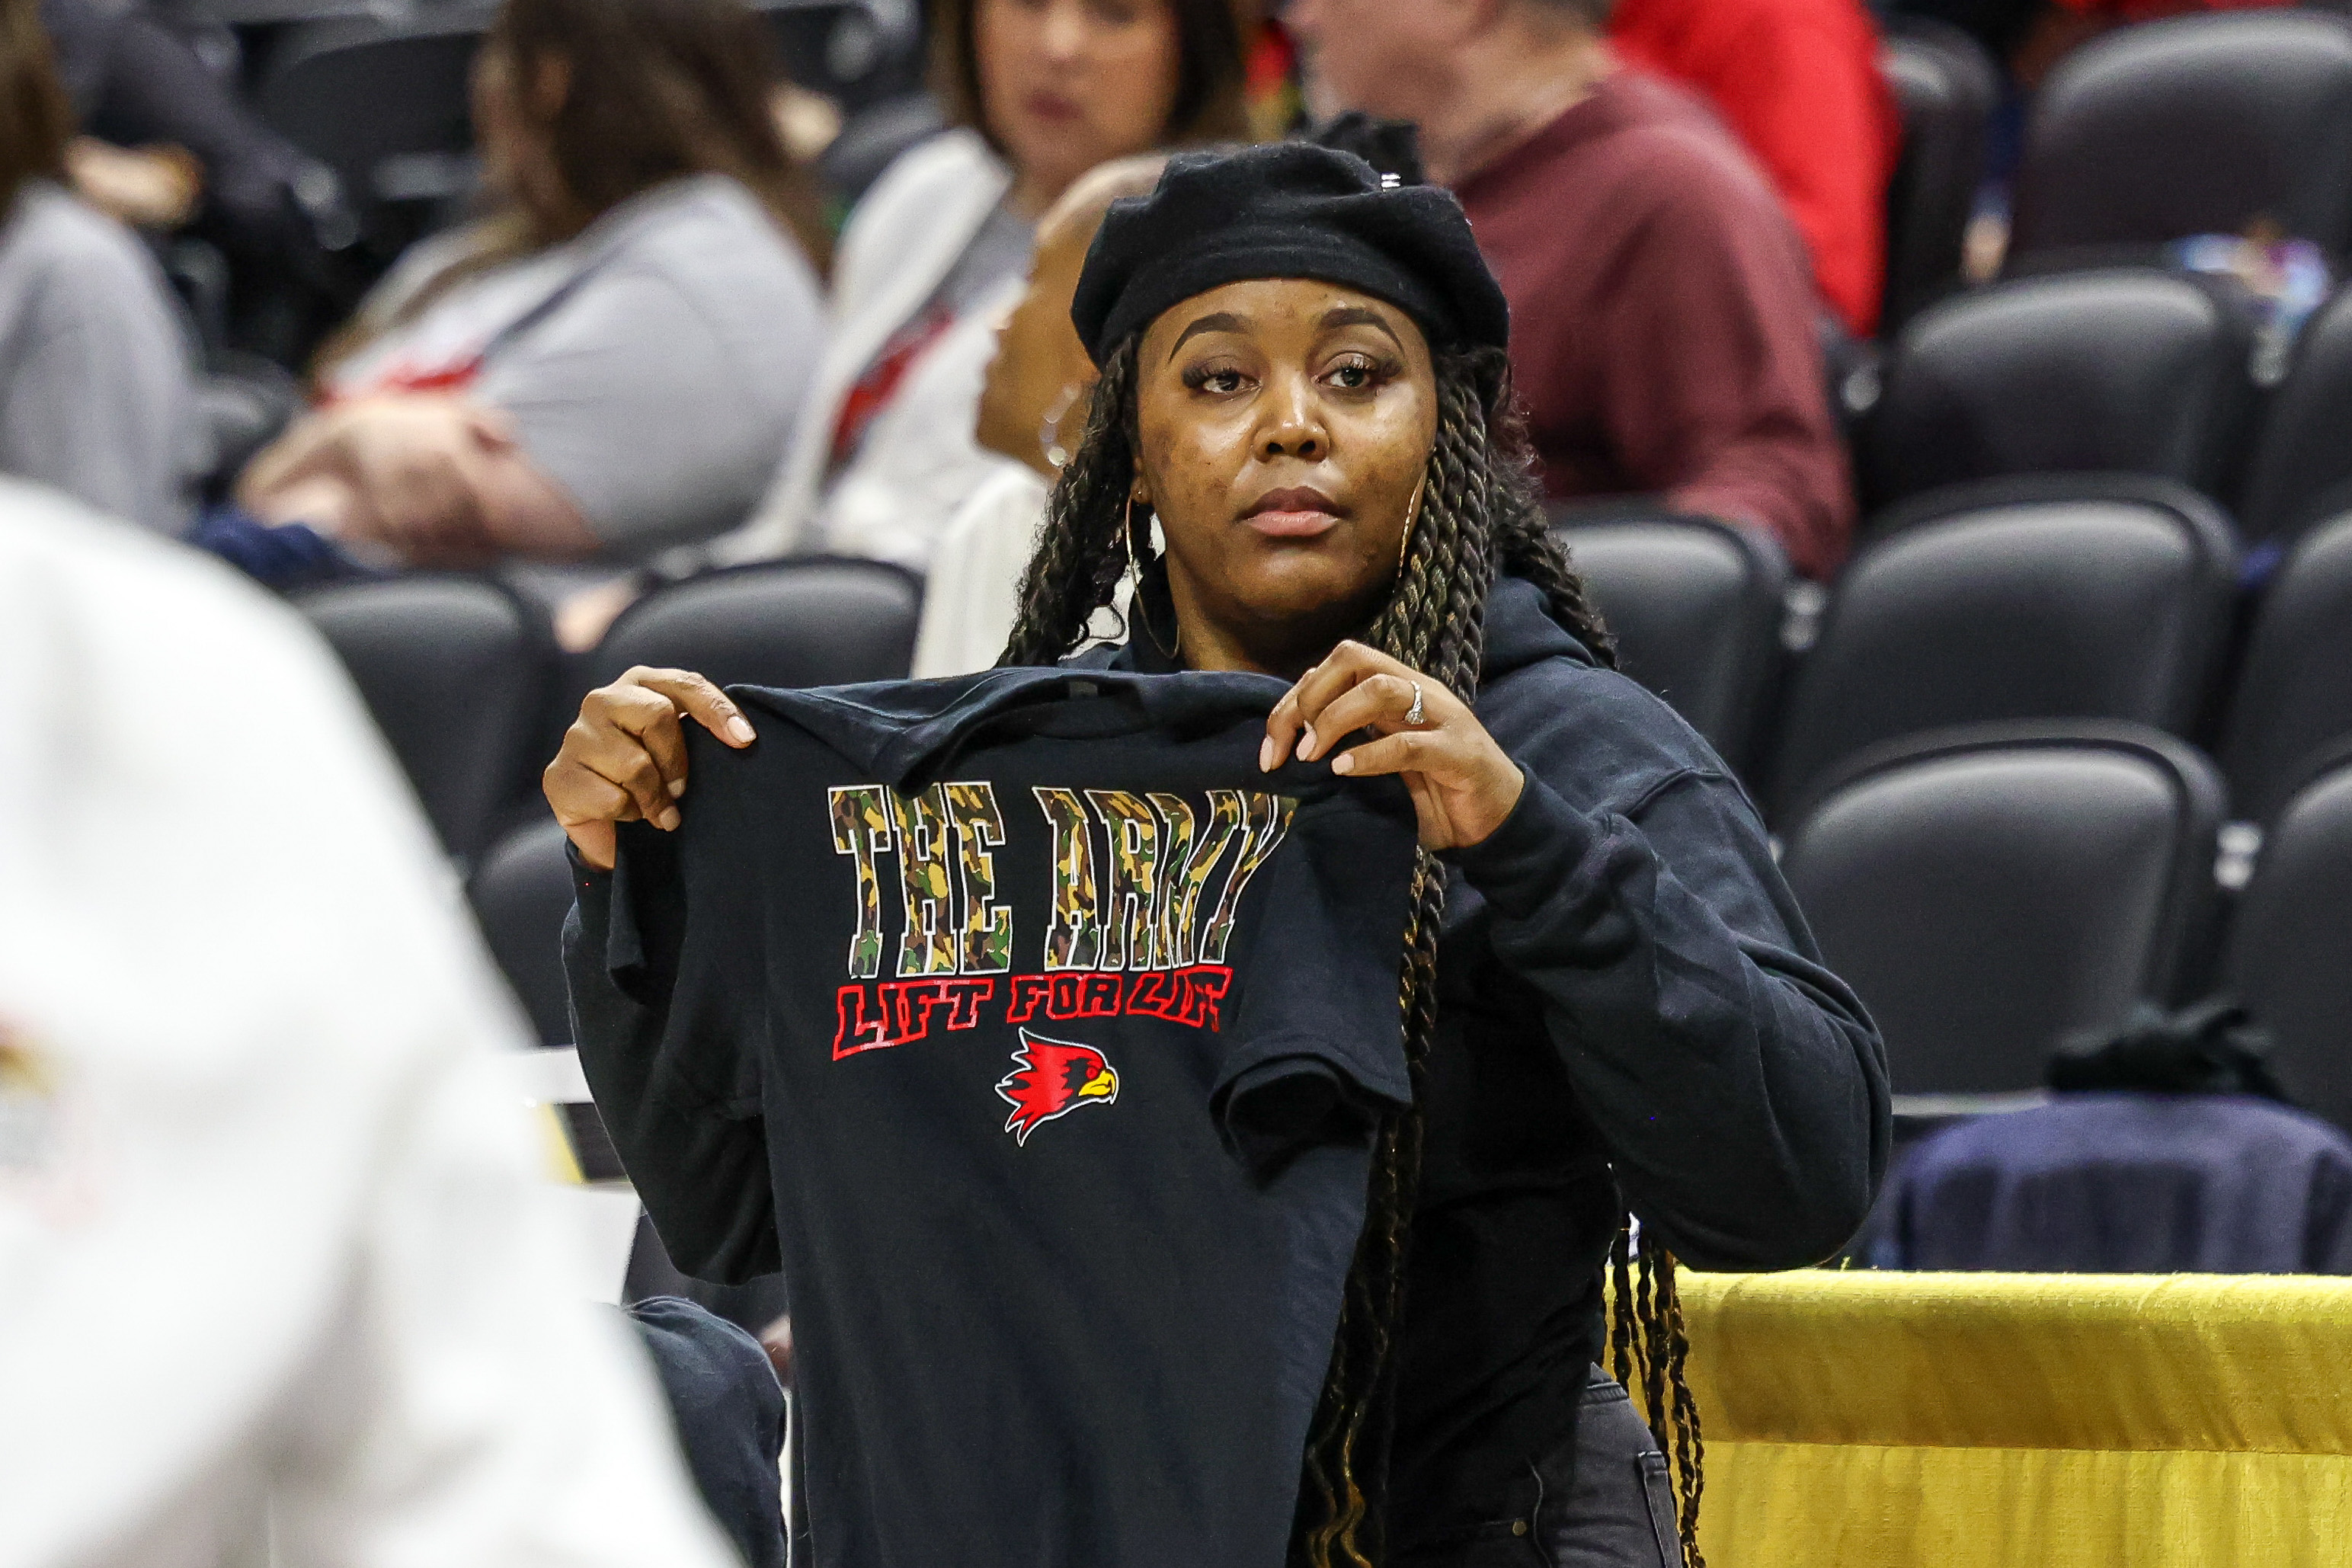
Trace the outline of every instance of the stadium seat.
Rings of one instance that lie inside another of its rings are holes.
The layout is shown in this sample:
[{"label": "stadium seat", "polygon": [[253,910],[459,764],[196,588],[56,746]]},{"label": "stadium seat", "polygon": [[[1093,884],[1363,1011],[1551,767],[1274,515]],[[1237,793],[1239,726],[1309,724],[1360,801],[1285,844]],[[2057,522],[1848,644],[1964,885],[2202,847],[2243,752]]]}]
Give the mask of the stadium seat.
[{"label": "stadium seat", "polygon": [[2296,533],[2315,521],[2352,510],[2352,290],[2343,290],[2307,322],[2296,342],[2286,375],[2273,395],[2251,460],[2237,516],[2242,535],[2252,544],[2291,545]]},{"label": "stadium seat", "polygon": [[880,563],[843,559],[805,559],[752,564],[706,574],[661,588],[639,600],[617,619],[590,658],[591,687],[607,684],[635,665],[692,669],[722,685],[743,683],[780,687],[809,687],[899,679],[908,674],[919,606],[920,586],[913,575]]},{"label": "stadium seat", "polygon": [[2216,494],[2242,440],[2251,399],[2251,323],[2226,285],[2147,268],[2122,268],[2016,279],[1941,301],[1910,321],[1895,339],[1882,374],[1883,389],[1864,432],[1859,465],[1867,505],[1877,508],[1943,484],[2011,475],[2106,471],[2158,475]]},{"label": "stadium seat", "polygon": [[2233,604],[2235,550],[2226,521],[2211,502],[2165,480],[2052,479],[1955,487],[1906,507],[1850,564],[1833,590],[1816,640],[1794,682],[1770,775],[1775,821],[1837,761],[1879,741],[1953,724],[2026,719],[2113,719],[2182,731],[2196,719],[2211,690]]},{"label": "stadium seat", "polygon": [[2306,1108],[2352,1130],[2352,752],[2340,752],[2271,820],[2252,879],[2242,893],[2224,961],[2228,985],[2273,1037],[2272,1058],[2287,1087]]},{"label": "stadium seat", "polygon": [[2257,823],[2272,817],[2320,751],[2352,735],[2352,512],[2305,534],[2273,579],[2257,613],[2247,653],[2231,700],[2221,755],[2238,816]]},{"label": "stadium seat", "polygon": [[2168,240],[2200,233],[2242,234],[2262,221],[2341,257],[2352,245],[2352,29],[2342,18],[2302,8],[2179,18],[2118,29],[2077,49],[2053,70],[2033,102],[2017,185],[2011,252],[2013,258],[2052,252],[2149,252]]},{"label": "stadium seat", "polygon": [[[495,10],[479,0],[453,0],[445,4],[300,23],[273,49],[255,91],[262,117],[294,143],[332,168],[360,211],[363,231],[377,250],[387,253],[420,233],[433,215],[452,207],[471,191],[476,176],[468,90],[471,62]],[[394,206],[406,208],[405,222],[392,216]]]},{"label": "stadium seat", "polygon": [[1900,109],[1903,146],[1887,191],[1887,259],[1881,333],[1891,333],[1906,320],[1959,285],[1965,235],[1986,165],[1988,130],[2001,92],[1998,69],[1979,42],[1957,27],[1916,16],[1887,16],[1880,65]]},{"label": "stadium seat", "polygon": [[1759,533],[1699,517],[1663,516],[1554,528],[1615,638],[1622,668],[1674,706],[1737,772],[1752,762],[1781,659],[1779,633],[1790,569],[1778,546]]},{"label": "stadium seat", "polygon": [[524,1007],[542,1046],[572,1044],[565,979],[560,953],[561,929],[572,900],[572,876],[562,829],[550,817],[520,825],[484,854],[468,883],[467,895],[491,953]]},{"label": "stadium seat", "polygon": [[1786,835],[1782,868],[1832,968],[1853,985],[1883,1032],[1897,1094],[1973,1094],[2029,1089],[2041,1085],[2048,1049],[2067,1031],[2116,1024],[2140,1000],[2170,1000],[2190,934],[2204,929],[2222,798],[2221,782],[2200,754],[2161,732],[2135,726],[2034,723],[1965,727],[1889,743],[1860,755],[1819,784]]},{"label": "stadium seat", "polygon": [[527,784],[535,758],[537,724],[553,678],[556,652],[547,621],[510,592],[485,579],[417,575],[323,588],[302,596],[298,605],[334,648],[416,790],[425,812],[450,854],[467,862],[486,847],[504,813]]},{"label": "stadium seat", "polygon": [[920,90],[925,59],[919,8],[899,0],[752,0],[751,6],[768,20],[781,66],[792,80],[833,100],[853,118],[874,105]]}]

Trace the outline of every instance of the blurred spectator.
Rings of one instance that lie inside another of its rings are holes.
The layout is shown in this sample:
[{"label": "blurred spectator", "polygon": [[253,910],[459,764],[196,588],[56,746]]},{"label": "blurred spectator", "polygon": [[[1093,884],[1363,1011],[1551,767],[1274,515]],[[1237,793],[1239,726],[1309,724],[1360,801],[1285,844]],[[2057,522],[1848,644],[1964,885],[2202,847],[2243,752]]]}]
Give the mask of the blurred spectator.
[{"label": "blurred spectator", "polygon": [[[617,1314],[594,1306],[499,1055],[524,1040],[411,795],[331,658],[300,622],[215,566],[24,486],[0,482],[0,726],[14,761],[0,784],[0,1559],[23,1568],[155,1568],[162,1563],[427,1563],[445,1568],[722,1568],[732,1556],[693,1499],[650,1373]],[[169,674],[190,665],[235,673],[251,723],[234,723]]]},{"label": "blurred spectator", "polygon": [[159,270],[134,237],[63,187],[72,117],[32,0],[0,0],[0,471],[51,484],[108,512],[173,531],[184,524],[192,434],[192,368],[187,342]]},{"label": "blurred spectator", "polygon": [[1715,108],[1770,178],[1807,245],[1818,290],[1851,333],[1869,338],[1876,330],[1885,279],[1886,188],[1901,147],[1901,124],[1891,89],[1880,70],[1878,29],[1860,0],[1617,0],[1608,36],[1623,62],[1683,84]]},{"label": "blurred spectator", "polygon": [[1844,557],[1854,517],[1851,477],[1828,404],[1816,299],[1801,244],[1769,184],[1712,113],[1679,89],[1617,63],[1601,37],[1610,0],[1294,0],[1286,20],[1312,51],[1317,89],[1342,106],[1419,123],[1430,177],[1454,187],[1512,305],[1514,367],[1549,496],[1559,500],[1652,494],[1673,507],[1762,529],[1776,536],[1801,573],[1825,576]]},{"label": "blurred spectator", "polygon": [[1255,16],[1255,0],[939,0],[932,14],[935,85],[956,128],[902,154],[860,203],[843,238],[834,285],[835,333],[804,424],[757,520],[718,550],[726,562],[809,551],[869,556],[922,570],[950,516],[993,464],[973,442],[973,411],[1001,311],[1018,292],[1036,219],[1089,167],[1153,148],[1245,137],[1244,21]]},{"label": "blurred spectator", "polygon": [[1051,487],[1084,429],[1096,372],[1070,319],[1071,302],[1088,247],[1114,200],[1148,195],[1157,184],[1166,159],[1147,155],[1102,165],[1081,177],[1041,219],[1026,289],[1002,326],[978,402],[977,443],[998,458],[949,524],[932,561],[913,658],[916,678],[954,675],[990,668],[1003,652],[1016,617],[1019,583],[1033,552]]},{"label": "blurred spectator", "polygon": [[[738,524],[758,498],[794,425],[823,338],[816,270],[826,243],[813,183],[784,151],[769,110],[766,25],[735,0],[508,0],[478,58],[474,110],[486,184],[500,205],[494,216],[419,245],[379,287],[326,359],[320,405],[247,468],[237,497],[252,517],[208,517],[205,540],[267,578],[313,571],[319,536],[368,564],[458,567],[510,556],[553,561],[640,556]],[[286,524],[301,528],[293,559],[267,532]]]},{"label": "blurred spectator", "polygon": [[58,54],[59,71],[85,135],[75,142],[69,163],[81,194],[128,224],[187,232],[217,247],[230,263],[237,339],[266,353],[291,355],[342,291],[322,243],[318,221],[348,224],[331,174],[264,125],[182,36],[138,0],[40,0],[40,14]]}]

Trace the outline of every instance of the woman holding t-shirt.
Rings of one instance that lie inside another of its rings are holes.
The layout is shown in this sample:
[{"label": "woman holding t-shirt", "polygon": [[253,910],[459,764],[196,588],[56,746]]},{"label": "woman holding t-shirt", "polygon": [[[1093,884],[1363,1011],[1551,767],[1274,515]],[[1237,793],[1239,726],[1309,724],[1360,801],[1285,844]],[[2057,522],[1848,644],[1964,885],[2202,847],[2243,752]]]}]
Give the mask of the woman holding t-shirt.
[{"label": "woman holding t-shirt", "polygon": [[[1507,310],[1452,197],[1430,187],[1394,189],[1347,155],[1294,144],[1175,161],[1152,197],[1113,208],[1079,282],[1072,316],[1101,373],[1085,435],[1055,489],[1006,661],[1066,660],[1124,574],[1140,577],[1125,647],[1078,657],[1128,669],[1265,670],[1296,681],[1268,718],[1262,763],[1330,757],[1335,773],[1402,774],[1416,805],[1428,874],[1405,942],[1405,1016],[1417,1106],[1385,1129],[1336,1353],[1304,1467],[1294,1559],[1312,1564],[1673,1564],[1695,1545],[1698,1453],[1672,1282],[1673,1258],[1731,1269],[1800,1266],[1832,1253],[1861,1222],[1885,1168],[1890,1107],[1879,1037],[1850,990],[1822,966],[1745,793],[1676,714],[1612,668],[1608,638],[1545,526],[1504,368]],[[740,710],[696,675],[640,669],[589,698],[546,777],[548,795],[588,868],[612,865],[617,821],[677,825],[686,716],[737,746],[752,739]],[[1677,1511],[1655,1441],[1601,1362],[1634,1373],[1681,1473]],[[1614,1268],[1618,1302],[1639,1302],[1604,1331],[1602,1277]],[[1622,1215],[1642,1221],[1631,1268]]]}]

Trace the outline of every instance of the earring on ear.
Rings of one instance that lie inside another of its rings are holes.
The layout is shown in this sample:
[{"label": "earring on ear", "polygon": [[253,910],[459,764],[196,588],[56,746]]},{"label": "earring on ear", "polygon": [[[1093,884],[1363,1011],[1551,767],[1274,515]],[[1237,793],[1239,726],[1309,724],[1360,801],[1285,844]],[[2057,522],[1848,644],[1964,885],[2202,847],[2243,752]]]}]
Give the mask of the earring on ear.
[{"label": "earring on ear", "polygon": [[1427,480],[1427,474],[1424,468],[1409,505],[1406,524],[1401,542],[1397,570],[1398,576],[1402,578],[1416,531],[1423,500]]}]

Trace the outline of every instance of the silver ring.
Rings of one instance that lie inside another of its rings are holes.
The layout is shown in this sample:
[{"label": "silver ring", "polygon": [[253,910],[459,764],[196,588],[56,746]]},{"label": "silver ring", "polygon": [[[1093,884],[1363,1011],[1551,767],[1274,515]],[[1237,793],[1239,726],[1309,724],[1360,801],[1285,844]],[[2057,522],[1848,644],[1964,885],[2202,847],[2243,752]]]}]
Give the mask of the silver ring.
[{"label": "silver ring", "polygon": [[1402,721],[1409,725],[1418,725],[1423,721],[1423,692],[1419,681],[1410,681],[1413,693],[1413,700]]}]

